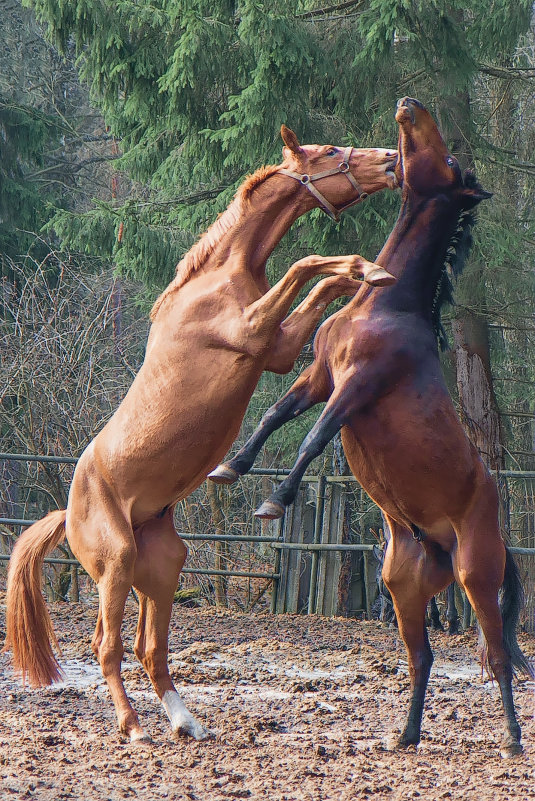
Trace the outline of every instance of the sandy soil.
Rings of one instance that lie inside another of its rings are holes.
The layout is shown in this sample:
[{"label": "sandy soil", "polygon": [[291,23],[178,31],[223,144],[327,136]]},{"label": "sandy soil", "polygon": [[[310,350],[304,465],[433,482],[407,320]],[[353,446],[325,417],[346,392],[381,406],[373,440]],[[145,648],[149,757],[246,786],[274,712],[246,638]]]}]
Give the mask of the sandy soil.
[{"label": "sandy soil", "polygon": [[[191,710],[215,735],[209,742],[173,741],[164,712],[130,651],[136,611],[134,601],[129,602],[125,630],[127,649],[123,674],[128,692],[154,740],[150,746],[132,746],[118,735],[112,705],[89,650],[96,612],[93,604],[57,604],[51,608],[68,673],[65,684],[37,691],[23,688],[10,672],[6,655],[0,656],[0,798],[34,798],[40,801],[130,799],[176,799],[180,801],[220,801],[239,798],[254,801],[346,801],[350,799],[494,801],[535,798],[535,684],[527,681],[516,681],[517,710],[523,730],[524,754],[511,760],[500,759],[498,746],[503,726],[497,686],[481,678],[474,633],[453,637],[431,633],[435,661],[424,718],[422,744],[405,752],[388,751],[388,736],[400,730],[408,697],[408,683],[405,653],[396,631],[352,620],[289,616],[222,614],[201,610],[175,609],[170,642],[172,671],[179,690]],[[529,654],[535,654],[534,638],[523,637],[522,645]]]}]

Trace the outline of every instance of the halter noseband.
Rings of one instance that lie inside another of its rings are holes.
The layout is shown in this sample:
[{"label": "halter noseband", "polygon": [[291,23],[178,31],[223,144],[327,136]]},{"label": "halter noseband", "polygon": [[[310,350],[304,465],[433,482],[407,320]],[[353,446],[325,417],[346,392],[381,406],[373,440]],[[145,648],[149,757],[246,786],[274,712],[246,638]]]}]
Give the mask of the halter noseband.
[{"label": "halter noseband", "polygon": [[[333,220],[338,221],[341,213],[345,210],[368,197],[368,193],[364,192],[350,171],[350,167],[349,163],[353,147],[349,146],[344,149],[343,159],[337,167],[311,175],[307,174],[300,174],[285,168],[279,170],[280,173],[293,178],[301,183],[319,202],[321,207]],[[338,209],[325,198],[312,183],[326,177],[338,174],[339,173],[344,174],[358,194],[357,198]]]}]

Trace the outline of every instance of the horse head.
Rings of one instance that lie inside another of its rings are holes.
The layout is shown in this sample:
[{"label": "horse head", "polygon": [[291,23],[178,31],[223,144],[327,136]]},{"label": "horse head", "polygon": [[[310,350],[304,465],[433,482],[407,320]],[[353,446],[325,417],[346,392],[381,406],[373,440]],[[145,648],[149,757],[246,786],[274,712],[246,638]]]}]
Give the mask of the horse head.
[{"label": "horse head", "polygon": [[457,160],[449,151],[432,116],[422,103],[412,97],[404,97],[398,101],[395,118],[399,126],[399,159],[395,169],[396,176],[403,189],[404,201],[410,194],[426,197],[436,196],[441,194],[458,197],[462,209],[468,210],[484,199],[492,197],[492,193],[486,192],[475,179],[470,170],[463,174]]},{"label": "horse head", "polygon": [[[319,206],[336,221],[343,210],[363,200],[371,194],[387,188],[394,189],[399,185],[394,171],[398,158],[396,149],[374,148],[358,148],[329,145],[301,145],[295,133],[284,124],[281,128],[281,134],[284,144],[283,153],[284,161],[279,172],[295,179],[316,199],[314,205]],[[321,192],[317,186],[317,182],[321,182]]]}]

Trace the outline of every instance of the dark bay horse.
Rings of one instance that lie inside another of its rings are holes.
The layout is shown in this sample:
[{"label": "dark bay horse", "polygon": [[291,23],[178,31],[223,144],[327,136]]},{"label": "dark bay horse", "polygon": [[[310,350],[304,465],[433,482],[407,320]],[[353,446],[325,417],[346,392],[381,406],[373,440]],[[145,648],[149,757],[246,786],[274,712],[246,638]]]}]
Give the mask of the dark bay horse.
[{"label": "dark bay horse", "polygon": [[[456,580],[465,590],[486,639],[486,657],[500,688],[506,719],[506,733],[501,753],[512,756],[522,750],[512,695],[513,665],[531,675],[531,670],[516,641],[515,629],[521,602],[521,586],[512,556],[504,546],[498,523],[498,495],[494,481],[461,426],[446,387],[439,362],[437,337],[440,333],[440,308],[449,287],[447,269],[459,267],[470,245],[471,210],[488,195],[469,172],[463,178],[457,162],[448,151],[430,114],[418,101],[407,97],[399,102],[395,117],[400,127],[398,176],[402,182],[402,205],[396,225],[376,261],[398,278],[393,286],[372,292],[364,286],[348,304],[324,323],[315,338],[315,358],[284,397],[267,412],[255,433],[235,458],[217,468],[212,475],[216,481],[229,483],[248,470],[269,433],[320,401],[328,403],[304,442],[291,472],[256,513],[262,518],[280,517],[294,498],[305,469],[341,428],[344,450],[352,472],[383,512],[391,533],[382,574],[393,598],[400,630],[407,649],[411,684],[411,700],[407,721],[397,744],[401,747],[419,743],[425,692],[433,658],[425,626],[425,609],[430,598]],[[500,588],[503,596],[501,610],[498,599]]]},{"label": "dark bay horse", "polygon": [[[40,590],[43,558],[67,536],[72,551],[99,587],[99,612],[92,648],[99,661],[116,710],[120,730],[133,741],[149,739],[127,697],[121,677],[121,627],[127,595],[134,586],[139,600],[139,618],[134,650],[145,669],[175,731],[203,739],[207,731],[184,706],[167,670],[168,634],[173,598],[187,550],[173,527],[173,506],[199,486],[235,440],[249,401],[262,371],[288,372],[329,302],[342,295],[355,294],[360,277],[379,287],[395,280],[380,268],[358,256],[308,257],[295,263],[272,289],[267,282],[264,265],[276,244],[299,216],[318,206],[335,218],[345,209],[374,192],[398,186],[393,171],[397,158],[396,150],[339,148],[329,145],[300,145],[294,133],[283,125],[283,164],[263,168],[247,179],[228,208],[178,264],[176,276],[155,304],[144,363],[115,414],[82,454],[75,471],[66,511],[55,511],[25,531],[15,545],[8,573],[6,648],[12,648],[14,665],[35,686],[53,683],[61,673],[51,646],[52,624]],[[319,274],[327,275],[288,317],[289,308],[305,283]]]},{"label": "dark bay horse", "polygon": [[[384,581],[382,574],[385,552],[380,546],[373,545],[373,554],[377,563],[376,580],[378,596],[374,605],[378,603],[379,610],[378,619],[383,623],[393,626],[397,626],[397,622],[392,597]],[[455,581],[447,587],[445,595],[446,601],[445,620],[448,625],[447,631],[448,635],[460,634],[461,620],[455,603]],[[434,631],[445,631],[441,618],[439,607],[435,595],[429,601],[426,613],[426,622]]]}]

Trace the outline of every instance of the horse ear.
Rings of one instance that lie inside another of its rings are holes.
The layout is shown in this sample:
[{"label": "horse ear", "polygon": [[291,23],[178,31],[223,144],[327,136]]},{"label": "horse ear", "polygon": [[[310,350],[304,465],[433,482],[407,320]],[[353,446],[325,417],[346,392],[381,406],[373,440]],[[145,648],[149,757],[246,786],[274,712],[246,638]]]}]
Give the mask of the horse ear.
[{"label": "horse ear", "polygon": [[465,208],[473,208],[483,200],[491,198],[493,195],[493,193],[485,191],[480,187],[476,189],[465,189],[463,192],[464,200],[464,204]]},{"label": "horse ear", "polygon": [[493,193],[484,190],[477,180],[473,172],[468,170],[467,170],[464,176],[464,188],[463,193],[467,207],[472,207],[484,200],[492,197]]},{"label": "horse ear", "polygon": [[281,127],[281,136],[285,145],[296,155],[300,155],[302,152],[299,142],[295,133],[289,128],[288,128],[284,123]]}]

